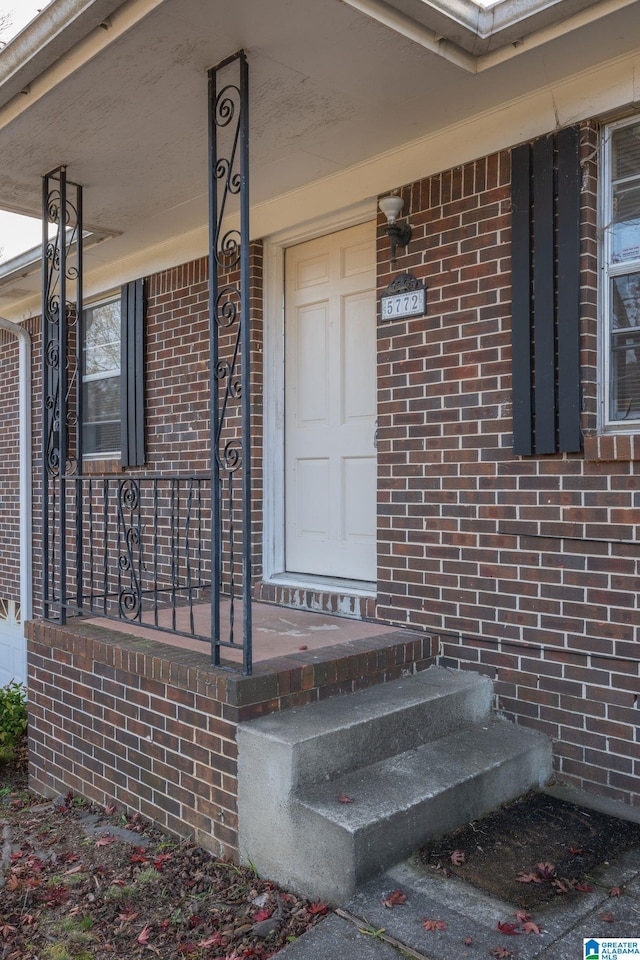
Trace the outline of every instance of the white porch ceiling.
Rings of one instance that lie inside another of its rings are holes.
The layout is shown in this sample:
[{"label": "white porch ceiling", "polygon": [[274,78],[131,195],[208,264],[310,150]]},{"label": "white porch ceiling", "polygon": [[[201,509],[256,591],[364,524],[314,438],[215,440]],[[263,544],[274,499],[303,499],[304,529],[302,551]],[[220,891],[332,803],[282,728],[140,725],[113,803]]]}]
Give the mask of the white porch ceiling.
[{"label": "white porch ceiling", "polygon": [[[47,10],[73,5],[78,13],[67,34],[62,26],[39,52],[36,38],[22,34],[0,54],[0,173],[0,207],[39,216],[42,174],[64,162],[69,178],[84,185],[85,223],[116,235],[88,252],[87,271],[125,260],[147,245],[172,241],[207,224],[207,69],[238,49],[247,49],[250,63],[251,203],[262,204],[299,187],[337,174],[402,145],[436,133],[601,62],[629,54],[636,46],[638,3],[630,3],[605,17],[475,75],[465,71],[339,0],[135,0],[55,0]],[[24,301],[38,286],[38,273],[0,285],[0,313]],[[422,0],[393,0],[398,9],[419,15],[435,29],[441,13]],[[21,63],[18,46],[29,41],[36,52]],[[574,10],[581,0],[562,0],[557,11]]]}]

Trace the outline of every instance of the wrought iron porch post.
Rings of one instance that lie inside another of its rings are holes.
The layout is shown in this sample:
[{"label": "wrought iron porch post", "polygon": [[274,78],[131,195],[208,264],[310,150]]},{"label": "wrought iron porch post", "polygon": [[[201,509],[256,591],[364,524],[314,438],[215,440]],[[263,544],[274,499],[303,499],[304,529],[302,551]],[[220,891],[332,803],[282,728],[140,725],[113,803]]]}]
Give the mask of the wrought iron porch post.
[{"label": "wrought iron porch post", "polygon": [[[249,212],[248,64],[245,52],[240,51],[209,70],[209,197],[210,367],[212,542],[212,580],[211,595],[212,663],[220,664],[220,646],[235,646],[235,567],[238,562],[236,550],[236,513],[235,478],[241,476],[241,509],[242,541],[241,556],[243,617],[242,622],[243,664],[246,674],[252,670],[251,571],[251,518],[250,295]],[[220,606],[222,596],[223,558],[227,560],[229,577],[230,629],[227,641],[221,637]],[[227,201],[237,196],[239,200],[240,230],[229,227],[226,217],[237,213],[227,209]],[[228,536],[225,543],[225,505]],[[234,80],[224,80],[235,70]]]},{"label": "wrought iron porch post", "polygon": [[[81,455],[81,375],[82,264],[82,187],[67,180],[66,167],[62,166],[43,176],[42,207],[42,344],[43,398],[42,433],[43,507],[43,606],[45,619],[51,618],[51,604],[59,605],[59,621],[65,624],[67,603],[67,544],[66,477],[77,473]],[[81,551],[82,541],[81,500],[76,483],[76,583],[78,606],[81,598]],[[69,352],[69,326],[76,330],[75,349]],[[75,287],[75,302],[68,300],[68,284]],[[73,450],[69,444],[69,431],[75,427]],[[76,389],[76,407],[70,407],[70,395]],[[49,237],[49,226],[54,224],[55,236]],[[58,590],[56,595],[56,549]]]}]

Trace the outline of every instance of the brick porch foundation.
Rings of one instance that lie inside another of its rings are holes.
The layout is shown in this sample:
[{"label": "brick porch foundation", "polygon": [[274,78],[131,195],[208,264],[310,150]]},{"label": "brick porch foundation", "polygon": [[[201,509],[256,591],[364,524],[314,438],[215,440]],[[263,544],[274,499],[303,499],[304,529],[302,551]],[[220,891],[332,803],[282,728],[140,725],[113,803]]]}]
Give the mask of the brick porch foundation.
[{"label": "brick porch foundation", "polygon": [[236,729],[239,722],[394,679],[406,672],[422,671],[434,662],[438,644],[434,636],[398,631],[260,662],[251,677],[212,666],[204,645],[201,653],[79,622],[63,627],[39,621],[27,623],[29,679],[29,749],[31,789],[49,797],[71,790],[101,805],[113,801],[148,818],[174,835],[190,838],[219,856],[237,858],[237,776]]}]

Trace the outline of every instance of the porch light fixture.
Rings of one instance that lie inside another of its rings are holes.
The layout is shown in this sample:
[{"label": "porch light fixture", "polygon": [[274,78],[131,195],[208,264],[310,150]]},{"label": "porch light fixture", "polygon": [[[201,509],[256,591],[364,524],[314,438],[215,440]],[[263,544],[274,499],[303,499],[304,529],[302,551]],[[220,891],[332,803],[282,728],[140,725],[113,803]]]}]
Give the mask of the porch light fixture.
[{"label": "porch light fixture", "polygon": [[385,216],[387,220],[387,225],[384,230],[390,239],[391,249],[391,264],[394,265],[396,261],[396,250],[398,245],[406,247],[411,239],[411,226],[407,223],[398,224],[397,219],[403,208],[404,204],[402,197],[395,193],[393,193],[380,199],[379,204],[379,208]]}]

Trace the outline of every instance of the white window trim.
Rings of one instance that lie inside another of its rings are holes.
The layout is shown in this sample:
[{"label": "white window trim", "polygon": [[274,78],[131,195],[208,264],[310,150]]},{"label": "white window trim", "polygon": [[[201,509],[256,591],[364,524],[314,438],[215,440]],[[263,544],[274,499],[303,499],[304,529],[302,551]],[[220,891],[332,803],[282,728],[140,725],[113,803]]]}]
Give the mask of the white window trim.
[{"label": "white window trim", "polygon": [[600,262],[599,276],[601,281],[598,299],[598,315],[602,321],[599,325],[599,339],[598,346],[600,358],[598,383],[599,429],[604,433],[636,433],[640,431],[640,416],[632,420],[612,419],[610,410],[611,394],[611,309],[610,280],[614,277],[640,271],[640,258],[616,264],[611,264],[611,233],[610,226],[613,214],[612,163],[612,154],[611,147],[613,134],[619,129],[640,123],[640,114],[606,125],[603,130],[601,143],[600,236],[599,252]]}]

